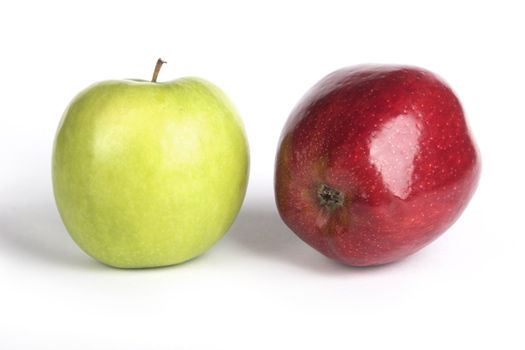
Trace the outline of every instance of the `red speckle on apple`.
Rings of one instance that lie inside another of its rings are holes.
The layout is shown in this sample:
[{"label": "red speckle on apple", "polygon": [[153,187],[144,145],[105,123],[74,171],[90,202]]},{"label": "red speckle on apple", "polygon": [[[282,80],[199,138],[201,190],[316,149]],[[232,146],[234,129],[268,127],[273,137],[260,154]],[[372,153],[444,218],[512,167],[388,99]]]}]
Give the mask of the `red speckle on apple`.
[{"label": "red speckle on apple", "polygon": [[358,66],[337,71],[327,76],[311,89],[293,111],[283,131],[277,156],[275,189],[278,209],[285,223],[303,240],[327,256],[351,265],[361,266],[382,264],[398,260],[417,251],[433,240],[454,223],[466,206],[475,190],[480,172],[480,162],[478,152],[467,125],[459,100],[445,82],[430,72],[419,68],[402,66]]}]

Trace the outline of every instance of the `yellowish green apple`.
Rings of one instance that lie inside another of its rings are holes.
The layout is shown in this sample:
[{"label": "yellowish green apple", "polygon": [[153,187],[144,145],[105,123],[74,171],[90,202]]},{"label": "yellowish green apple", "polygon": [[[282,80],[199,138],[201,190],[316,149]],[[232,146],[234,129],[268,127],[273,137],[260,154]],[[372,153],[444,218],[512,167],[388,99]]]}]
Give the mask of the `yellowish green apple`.
[{"label": "yellowish green apple", "polygon": [[86,253],[105,264],[123,268],[139,268],[165,266],[184,262],[203,253],[225,234],[239,212],[246,190],[249,167],[249,151],[241,119],[230,101],[220,89],[207,81],[197,78],[185,78],[163,83],[156,82],[159,69],[163,62],[159,59],[152,81],[125,80],[100,82],[89,87],[74,98],[66,110],[57,131],[53,152],[52,175],[55,198],[62,220],[73,239]]}]

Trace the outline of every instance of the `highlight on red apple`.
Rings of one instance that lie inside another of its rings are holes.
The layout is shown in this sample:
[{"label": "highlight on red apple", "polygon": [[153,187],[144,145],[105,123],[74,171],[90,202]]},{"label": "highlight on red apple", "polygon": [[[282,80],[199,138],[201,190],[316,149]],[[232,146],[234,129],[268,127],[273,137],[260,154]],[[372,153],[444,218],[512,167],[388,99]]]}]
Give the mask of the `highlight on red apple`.
[{"label": "highlight on red apple", "polygon": [[480,157],[467,123],[460,101],[448,85],[439,77],[425,69],[408,66],[382,65],[363,65],[338,70],[325,77],[310,90],[293,110],[282,132],[276,160],[275,191],[278,210],[284,222],[304,241],[328,257],[353,266],[378,265],[396,261],[416,252],[438,237],[456,221],[467,205],[475,191],[480,174]]}]

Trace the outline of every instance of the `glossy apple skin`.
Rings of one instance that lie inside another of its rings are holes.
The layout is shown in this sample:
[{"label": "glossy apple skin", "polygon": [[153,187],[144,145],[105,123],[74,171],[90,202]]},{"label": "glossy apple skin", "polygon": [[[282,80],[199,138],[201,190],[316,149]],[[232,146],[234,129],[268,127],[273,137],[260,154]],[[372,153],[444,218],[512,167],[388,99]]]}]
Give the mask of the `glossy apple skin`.
[{"label": "glossy apple skin", "polygon": [[88,88],[75,97],[64,113],[55,139],[52,169],[54,193],[59,212],[70,235],[85,252],[105,264],[122,268],[140,268],[164,266],[184,262],[205,252],[227,231],[240,209],[247,186],[249,162],[249,152],[242,122],[232,103],[218,87],[200,78],[182,78],[164,83],[125,80],[101,82]]},{"label": "glossy apple skin", "polygon": [[[417,251],[439,236],[457,220],[475,191],[480,174],[480,158],[467,124],[459,100],[445,82],[431,72],[419,68],[404,66],[368,65],[341,69],[325,77],[309,91],[292,112],[282,133],[276,161],[275,193],[279,213],[286,224],[303,240],[326,256],[350,265],[363,266],[383,264],[399,260]],[[322,202],[318,189],[324,185],[339,192],[344,198],[339,206],[330,206]]]}]

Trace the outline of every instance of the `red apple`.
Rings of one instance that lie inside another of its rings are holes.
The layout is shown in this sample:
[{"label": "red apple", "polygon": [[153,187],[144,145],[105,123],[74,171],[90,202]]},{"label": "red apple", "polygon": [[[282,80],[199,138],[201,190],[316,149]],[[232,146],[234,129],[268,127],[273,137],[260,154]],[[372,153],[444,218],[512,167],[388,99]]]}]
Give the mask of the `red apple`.
[{"label": "red apple", "polygon": [[468,203],[476,188],[480,172],[480,161],[477,149],[465,120],[464,113],[459,100],[443,80],[427,70],[405,66],[368,65],[341,69],[327,76],[314,86],[293,110],[282,133],[276,163],[275,193],[279,213],[286,224],[304,241],[325,255],[350,265],[361,266],[384,264],[398,260],[417,251],[435,239],[455,222]]}]

